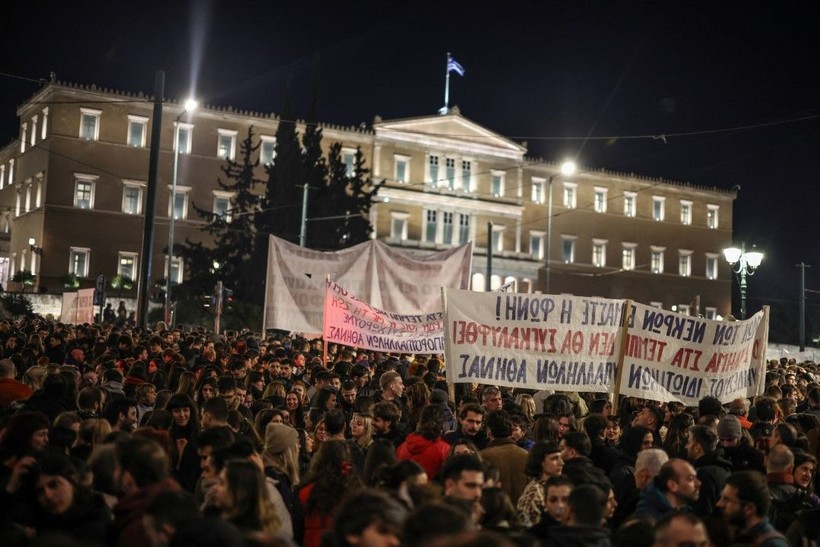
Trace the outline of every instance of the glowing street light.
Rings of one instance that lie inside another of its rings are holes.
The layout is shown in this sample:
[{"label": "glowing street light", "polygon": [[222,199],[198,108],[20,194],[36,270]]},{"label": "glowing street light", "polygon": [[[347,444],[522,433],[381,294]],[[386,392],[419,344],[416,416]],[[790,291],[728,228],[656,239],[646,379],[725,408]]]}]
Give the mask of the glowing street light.
[{"label": "glowing street light", "polygon": [[172,265],[174,257],[174,246],[175,210],[177,189],[178,169],[179,154],[181,153],[179,142],[179,123],[182,116],[193,111],[197,108],[198,104],[196,100],[189,98],[184,102],[184,109],[176,118],[174,125],[174,138],[173,142],[174,152],[173,175],[172,179],[171,202],[169,228],[168,259],[166,275],[165,312],[165,323],[170,326],[172,322],[171,313],[171,287]]},{"label": "glowing street light", "polygon": [[746,277],[754,274],[764,258],[764,254],[757,251],[746,252],[745,247],[745,243],[742,243],[740,248],[734,247],[730,247],[723,250],[724,257],[732,267],[733,272],[737,275],[739,282],[741,301],[741,311],[740,309],[741,321],[746,319],[747,282]]},{"label": "glowing street light", "polygon": [[[553,174],[548,179],[547,189],[548,195],[547,236],[547,245],[545,261],[546,271],[546,288],[545,293],[550,294],[551,255],[552,241],[552,228],[553,190],[552,192],[553,181],[557,174]],[[576,164],[570,160],[565,160],[561,166],[561,175],[566,176],[570,176],[576,172]]]}]

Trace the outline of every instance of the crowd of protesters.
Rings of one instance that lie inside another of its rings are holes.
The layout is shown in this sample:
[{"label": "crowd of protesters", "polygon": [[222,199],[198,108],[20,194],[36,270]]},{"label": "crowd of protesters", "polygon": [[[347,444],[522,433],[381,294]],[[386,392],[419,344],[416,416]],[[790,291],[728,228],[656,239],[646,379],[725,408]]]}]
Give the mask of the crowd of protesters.
[{"label": "crowd of protesters", "polygon": [[490,385],[448,384],[442,357],[378,354],[277,333],[263,337],[236,331],[217,336],[200,329],[170,329],[161,323],[149,331],[117,323],[78,326],[36,320],[0,323],[0,545],[155,546],[184,545],[424,546],[428,545],[597,546],[817,545],[820,540],[820,499],[816,495],[815,471],[820,440],[820,371],[814,363],[770,362],[763,396],[724,403],[707,396],[695,407],[623,397],[613,402],[610,394],[534,392]]}]

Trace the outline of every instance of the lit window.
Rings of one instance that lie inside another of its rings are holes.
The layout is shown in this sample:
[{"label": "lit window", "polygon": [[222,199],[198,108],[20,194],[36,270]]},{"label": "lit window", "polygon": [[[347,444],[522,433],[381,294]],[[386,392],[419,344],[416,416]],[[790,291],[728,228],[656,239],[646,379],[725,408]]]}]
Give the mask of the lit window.
[{"label": "lit window", "polygon": [[432,184],[434,187],[438,186],[439,174],[439,157],[435,155],[430,155],[428,163],[428,182]]},{"label": "lit window", "polygon": [[438,212],[434,210],[427,210],[426,213],[425,236],[425,241],[432,243],[436,242],[437,228],[437,220]]},{"label": "lit window", "polygon": [[500,171],[493,171],[491,177],[491,193],[493,197],[502,197],[504,194],[505,187],[504,189],[505,178],[504,173]]},{"label": "lit window", "polygon": [[573,183],[565,182],[564,185],[563,203],[564,207],[569,208],[577,208],[577,184]]},{"label": "lit window", "polygon": [[272,165],[274,161],[276,141],[275,137],[265,136],[261,136],[260,155],[260,163],[263,165]]},{"label": "lit window", "polygon": [[391,238],[402,240],[406,240],[408,236],[408,221],[409,214],[404,212],[391,212]]},{"label": "lit window", "polygon": [[231,192],[214,191],[214,196],[213,213],[221,218],[225,223],[230,223],[232,219],[231,212],[232,207],[231,204],[231,200],[235,194]]},{"label": "lit window", "polygon": [[622,268],[625,270],[634,270],[635,266],[636,244],[634,243],[622,243]]},{"label": "lit window", "polygon": [[718,278],[718,255],[713,253],[706,253],[706,275],[707,279],[714,280]]},{"label": "lit window", "polygon": [[678,305],[677,306],[677,312],[682,315],[690,315],[690,305],[688,304],[680,304]]},{"label": "lit window", "polygon": [[147,127],[148,118],[140,116],[130,115],[129,114],[128,119],[129,120],[127,142],[128,146],[137,147],[146,147]]},{"label": "lit window", "polygon": [[89,265],[90,249],[84,248],[71,247],[70,252],[69,273],[81,277],[88,277]]},{"label": "lit window", "polygon": [[459,217],[459,244],[463,245],[469,241],[470,237],[470,218],[471,218],[469,214],[460,214]]},{"label": "lit window", "polygon": [[394,179],[400,183],[405,183],[409,182],[409,169],[410,159],[408,156],[394,155]]},{"label": "lit window", "polygon": [[122,212],[127,214],[136,215],[141,214],[142,210],[142,200],[143,184],[137,181],[123,181],[124,184],[122,202]]},{"label": "lit window", "polygon": [[472,162],[465,160],[462,163],[462,190],[469,193],[472,189],[472,176],[471,178]]},{"label": "lit window", "polygon": [[347,148],[343,148],[341,153],[343,162],[345,166],[345,174],[347,177],[351,177],[355,176],[356,162],[356,150]]},{"label": "lit window", "polygon": [[85,209],[93,209],[94,207],[95,184],[98,176],[75,173],[75,182],[74,205],[76,208]]},{"label": "lit window", "polygon": [[[169,203],[168,214],[170,218],[172,207],[173,209],[174,220],[182,220],[187,219],[189,195],[191,187],[177,185],[175,194],[172,200],[169,193]],[[173,188],[169,185],[169,191]]]},{"label": "lit window", "polygon": [[686,225],[691,225],[692,221],[692,202],[690,201],[681,200],[680,205],[680,218],[681,224]]},{"label": "lit window", "polygon": [[532,181],[532,202],[540,204],[544,203],[544,193],[545,179],[533,178]]},{"label": "lit window", "polygon": [[190,154],[192,149],[192,138],[193,124],[177,123],[177,138],[176,149],[179,154]]},{"label": "lit window", "polygon": [[442,219],[443,229],[442,242],[445,244],[453,244],[453,227],[454,213],[450,212],[442,212]]},{"label": "lit window", "polygon": [[653,196],[653,220],[658,221],[663,221],[665,217],[665,197],[657,196]]},{"label": "lit window", "polygon": [[118,258],[117,272],[120,277],[132,280],[136,279],[137,269],[136,271],[137,259],[137,254],[132,252],[120,252]]},{"label": "lit window", "polygon": [[628,217],[636,217],[636,201],[637,197],[636,193],[632,192],[624,192],[624,215]]},{"label": "lit window", "polygon": [[651,262],[650,267],[652,273],[659,274],[664,272],[664,257],[665,247],[659,247],[651,246]]},{"label": "lit window", "polygon": [[714,307],[705,307],[704,316],[706,319],[710,319],[713,320],[717,319],[717,309]]},{"label": "lit window", "polygon": [[573,263],[575,259],[576,237],[572,236],[562,236],[562,259],[564,263]]},{"label": "lit window", "polygon": [[101,111],[92,109],[81,108],[81,115],[79,137],[85,140],[99,140],[99,126]]},{"label": "lit window", "polygon": [[596,267],[603,268],[606,264],[606,248],[608,241],[601,239],[593,239],[592,260],[592,264]]},{"label": "lit window", "polygon": [[530,254],[533,259],[542,260],[545,254],[545,233],[538,231],[530,231]]},{"label": "lit window", "polygon": [[692,251],[688,251],[681,250],[679,256],[679,275],[685,277],[691,276],[692,266]]},{"label": "lit window", "polygon": [[718,214],[719,210],[719,206],[708,204],[707,207],[707,227],[710,229],[717,229],[719,225],[719,218]]},{"label": "lit window", "polygon": [[235,156],[235,148],[237,133],[238,132],[234,130],[218,129],[218,142],[217,157],[224,159],[233,160]]},{"label": "lit window", "polygon": [[455,159],[451,158],[446,158],[445,164],[446,164],[446,174],[447,185],[450,190],[455,190]]},{"label": "lit window", "polygon": [[608,189],[600,187],[596,187],[594,190],[594,211],[598,213],[605,213],[607,209],[607,197]]}]

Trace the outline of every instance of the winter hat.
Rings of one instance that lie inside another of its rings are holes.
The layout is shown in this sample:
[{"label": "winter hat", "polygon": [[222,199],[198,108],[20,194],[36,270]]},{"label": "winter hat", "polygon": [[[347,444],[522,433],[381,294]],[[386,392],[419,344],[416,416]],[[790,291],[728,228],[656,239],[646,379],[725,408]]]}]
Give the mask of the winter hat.
[{"label": "winter hat", "polygon": [[271,454],[280,454],[297,445],[299,439],[297,430],[287,425],[275,423],[269,423],[266,428],[265,433],[264,452]]},{"label": "winter hat", "polygon": [[721,419],[717,427],[717,434],[720,439],[737,439],[741,438],[741,425],[738,418],[734,415],[728,414]]},{"label": "winter hat", "polygon": [[446,392],[440,389],[434,389],[431,391],[430,402],[432,404],[442,404],[446,405],[448,400],[448,396]]}]

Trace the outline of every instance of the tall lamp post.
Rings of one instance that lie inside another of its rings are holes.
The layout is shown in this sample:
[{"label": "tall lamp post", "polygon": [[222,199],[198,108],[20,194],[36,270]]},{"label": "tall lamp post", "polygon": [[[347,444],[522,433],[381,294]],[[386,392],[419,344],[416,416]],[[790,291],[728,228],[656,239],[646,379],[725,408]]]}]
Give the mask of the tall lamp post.
[{"label": "tall lamp post", "polygon": [[731,266],[739,281],[741,301],[741,320],[745,320],[747,312],[746,302],[747,298],[747,276],[753,275],[762,262],[765,254],[753,250],[747,253],[743,242],[740,248],[734,247],[730,247],[723,250],[724,257]]},{"label": "tall lamp post", "polygon": [[[546,274],[546,288],[545,293],[550,295],[551,281],[551,252],[552,244],[553,190],[552,191],[553,181],[557,174],[553,174],[548,179],[547,189],[548,195],[547,228],[547,243],[545,260]],[[561,175],[565,176],[569,176],[575,173],[576,169],[576,164],[571,161],[565,161],[561,166]]]},{"label": "tall lamp post", "polygon": [[179,156],[181,152],[179,144],[179,123],[182,116],[194,110],[197,106],[197,102],[193,99],[187,99],[184,105],[184,110],[176,118],[174,125],[174,130],[173,149],[174,155],[169,226],[168,238],[168,259],[166,275],[165,311],[164,315],[166,324],[170,326],[172,321],[171,312],[171,285],[172,267],[174,256],[174,244],[175,236],[174,232],[175,224],[175,211]]},{"label": "tall lamp post", "polygon": [[31,259],[31,263],[30,268],[31,274],[35,276],[34,283],[36,293],[39,289],[39,270],[36,263],[36,257],[41,256],[43,252],[43,248],[36,245],[36,240],[34,237],[30,237],[28,240],[29,247],[32,254]]}]

